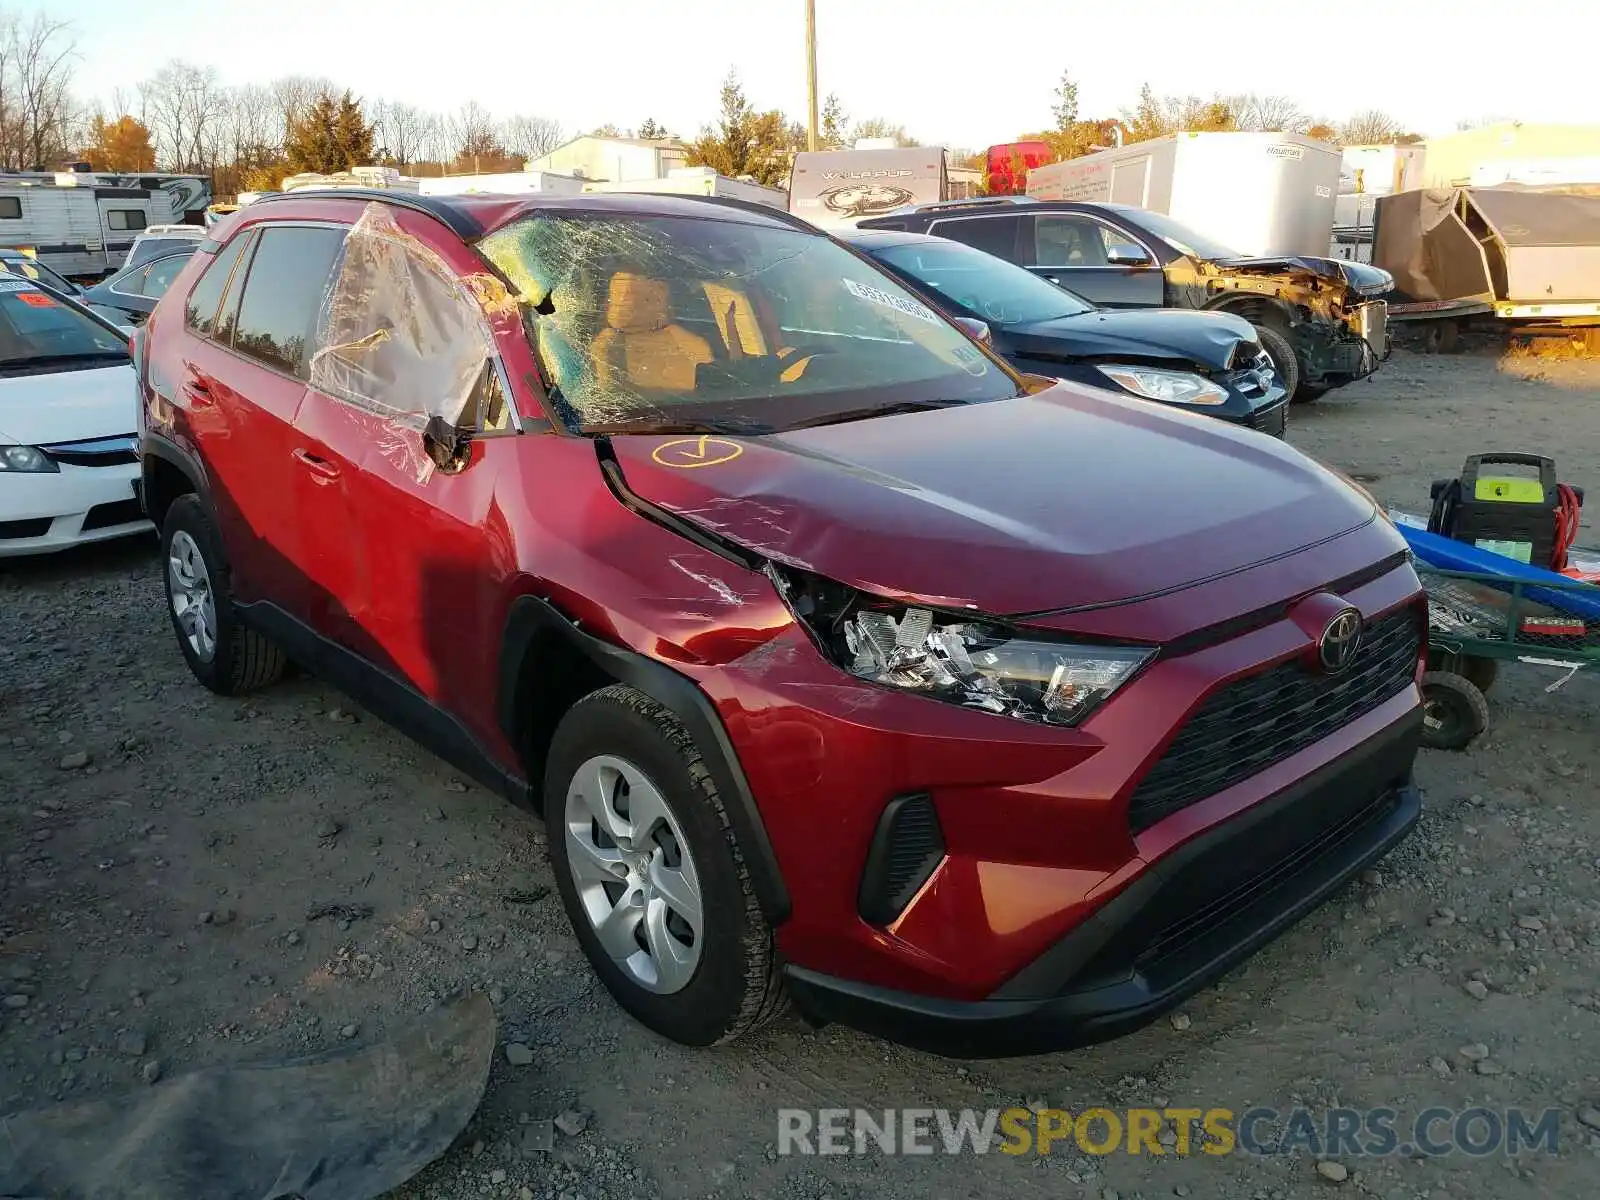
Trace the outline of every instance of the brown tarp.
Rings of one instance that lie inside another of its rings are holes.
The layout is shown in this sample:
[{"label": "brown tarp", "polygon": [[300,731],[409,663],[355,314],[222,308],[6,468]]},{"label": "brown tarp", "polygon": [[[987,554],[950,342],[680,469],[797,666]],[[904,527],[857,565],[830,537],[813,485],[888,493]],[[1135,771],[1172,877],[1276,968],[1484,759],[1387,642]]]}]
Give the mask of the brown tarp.
[{"label": "brown tarp", "polygon": [[1484,189],[1433,189],[1405,192],[1378,198],[1373,264],[1392,273],[1400,297],[1413,301],[1484,299],[1538,304],[1600,300],[1600,196],[1507,187]]}]

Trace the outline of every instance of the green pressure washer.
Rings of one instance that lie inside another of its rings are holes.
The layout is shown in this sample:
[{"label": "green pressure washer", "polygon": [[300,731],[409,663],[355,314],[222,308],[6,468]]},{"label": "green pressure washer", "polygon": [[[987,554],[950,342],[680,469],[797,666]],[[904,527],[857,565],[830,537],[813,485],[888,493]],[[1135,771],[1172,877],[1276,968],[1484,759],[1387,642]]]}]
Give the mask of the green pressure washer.
[{"label": "green pressure washer", "polygon": [[[1467,457],[1460,478],[1434,481],[1431,489],[1432,507],[1427,530],[1528,565],[1559,571],[1566,566],[1566,553],[1576,532],[1584,491],[1560,482],[1552,458],[1521,453],[1486,453]],[[1537,478],[1482,473],[1482,467],[1515,466],[1537,470]]]}]

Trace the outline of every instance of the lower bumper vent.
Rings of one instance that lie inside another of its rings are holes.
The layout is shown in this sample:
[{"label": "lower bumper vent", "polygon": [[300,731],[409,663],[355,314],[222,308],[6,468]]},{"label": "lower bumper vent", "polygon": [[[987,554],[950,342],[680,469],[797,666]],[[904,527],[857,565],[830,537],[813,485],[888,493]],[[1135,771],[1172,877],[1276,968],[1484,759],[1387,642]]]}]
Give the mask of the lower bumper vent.
[{"label": "lower bumper vent", "polygon": [[863,919],[873,925],[885,926],[897,918],[945,857],[945,844],[934,803],[925,793],[895,798],[886,806],[868,851],[858,898],[858,910]]}]

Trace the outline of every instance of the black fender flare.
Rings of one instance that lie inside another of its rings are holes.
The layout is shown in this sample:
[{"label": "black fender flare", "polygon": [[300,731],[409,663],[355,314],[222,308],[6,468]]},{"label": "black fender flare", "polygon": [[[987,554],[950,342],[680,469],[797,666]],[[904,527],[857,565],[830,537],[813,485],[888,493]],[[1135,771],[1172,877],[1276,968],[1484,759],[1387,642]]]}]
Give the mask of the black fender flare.
[{"label": "black fender flare", "polygon": [[153,462],[158,460],[176,469],[189,481],[214,523],[217,518],[216,508],[207,473],[199,457],[191,451],[165,437],[147,430],[139,436],[138,450],[141,466],[140,503],[148,517]]},{"label": "black fender flare", "polygon": [[775,927],[787,920],[791,912],[790,897],[758,807],[728,734],[709,698],[692,680],[658,661],[586,633],[548,601],[534,596],[521,596],[511,604],[501,645],[498,677],[497,718],[507,739],[516,744],[516,686],[520,668],[535,637],[555,631],[611,678],[635,688],[673,711],[695,742],[718,789],[744,857],[755,894],[768,921]]}]

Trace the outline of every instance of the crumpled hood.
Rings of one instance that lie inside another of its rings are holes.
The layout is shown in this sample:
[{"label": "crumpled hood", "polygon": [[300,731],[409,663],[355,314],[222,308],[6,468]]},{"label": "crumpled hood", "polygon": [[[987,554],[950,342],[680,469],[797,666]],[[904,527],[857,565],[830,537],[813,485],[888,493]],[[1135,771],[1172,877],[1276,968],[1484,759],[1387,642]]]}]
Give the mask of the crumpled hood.
[{"label": "crumpled hood", "polygon": [[1150,359],[1168,359],[1219,370],[1228,368],[1236,347],[1242,342],[1256,342],[1254,330],[1244,318],[1224,313],[1204,313],[1175,309],[1104,310],[1035,323],[1003,326],[994,330],[997,348],[1031,356],[1071,358],[1102,358],[1119,355]]},{"label": "crumpled hood", "polygon": [[822,426],[762,437],[617,436],[611,442],[632,492],[716,534],[773,558],[875,592],[1005,615],[1129,601],[1234,573],[1368,524],[1377,514],[1369,500],[1284,443],[1203,417],[1089,388],[1061,383],[1034,396]]},{"label": "crumpled hood", "polygon": [[138,407],[135,372],[130,364],[111,364],[95,368],[14,376],[0,376],[0,442],[30,445],[42,445],[130,434],[138,429]]},{"label": "crumpled hood", "polygon": [[1373,266],[1340,259],[1306,256],[1270,256],[1266,257],[1244,257],[1214,260],[1216,266],[1229,271],[1278,272],[1298,269],[1341,284],[1366,296],[1380,296],[1393,289],[1393,279],[1389,272]]}]

